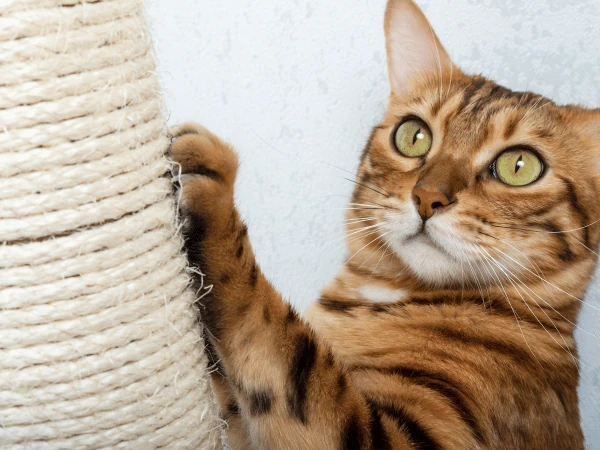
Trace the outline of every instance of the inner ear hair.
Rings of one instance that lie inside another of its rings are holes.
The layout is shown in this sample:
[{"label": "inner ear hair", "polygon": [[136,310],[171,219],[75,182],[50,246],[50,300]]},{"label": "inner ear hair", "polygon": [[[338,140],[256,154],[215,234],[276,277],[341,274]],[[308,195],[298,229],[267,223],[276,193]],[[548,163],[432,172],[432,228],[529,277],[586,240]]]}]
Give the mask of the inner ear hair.
[{"label": "inner ear hair", "polygon": [[443,77],[445,73],[455,70],[459,70],[454,64],[435,33],[431,25],[418,5],[412,0],[388,0],[385,16],[385,24],[386,46],[389,76],[392,93],[402,97],[409,91],[414,83],[425,78]]}]

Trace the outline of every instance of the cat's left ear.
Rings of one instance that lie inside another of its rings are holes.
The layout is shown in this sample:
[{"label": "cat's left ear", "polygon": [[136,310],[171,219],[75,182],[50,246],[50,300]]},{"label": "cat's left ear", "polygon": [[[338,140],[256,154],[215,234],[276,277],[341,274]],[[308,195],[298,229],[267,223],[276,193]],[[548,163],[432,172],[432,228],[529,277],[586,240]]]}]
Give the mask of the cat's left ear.
[{"label": "cat's left ear", "polygon": [[392,93],[401,97],[410,91],[412,85],[421,79],[426,78],[440,77],[452,70],[458,70],[443,47],[426,17],[420,8],[411,0],[388,0],[385,16],[385,30],[389,75]]}]

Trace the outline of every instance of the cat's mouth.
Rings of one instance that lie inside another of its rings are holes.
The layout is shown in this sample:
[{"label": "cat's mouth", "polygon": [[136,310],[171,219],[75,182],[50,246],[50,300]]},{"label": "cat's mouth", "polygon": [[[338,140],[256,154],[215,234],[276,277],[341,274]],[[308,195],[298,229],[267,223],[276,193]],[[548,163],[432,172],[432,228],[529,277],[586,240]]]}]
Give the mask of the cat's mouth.
[{"label": "cat's mouth", "polygon": [[418,231],[406,238],[406,243],[418,243],[422,245],[426,245],[434,249],[443,254],[447,257],[458,262],[458,258],[447,250],[447,249],[443,244],[439,242],[439,236],[437,239],[433,236],[431,231],[426,227],[426,223],[427,222],[423,221],[421,227]]},{"label": "cat's mouth", "polygon": [[415,239],[422,238],[426,239],[426,240],[431,242],[431,244],[437,247],[433,239],[429,233],[425,221],[421,221],[421,224],[419,229],[415,232],[407,237],[405,240],[408,241]]}]

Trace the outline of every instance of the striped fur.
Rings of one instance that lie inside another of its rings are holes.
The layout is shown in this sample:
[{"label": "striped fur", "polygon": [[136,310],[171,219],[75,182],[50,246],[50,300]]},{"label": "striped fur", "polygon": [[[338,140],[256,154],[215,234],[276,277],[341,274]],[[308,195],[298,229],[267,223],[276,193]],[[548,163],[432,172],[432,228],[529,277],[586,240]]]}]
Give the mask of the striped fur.
[{"label": "striped fur", "polygon": [[[403,24],[415,34],[406,42],[431,42],[429,26],[421,11],[410,0],[390,0],[385,18],[392,92],[386,117],[373,131],[362,155],[348,217],[348,260],[302,320],[264,277],[255,260],[246,229],[235,208],[232,195],[238,159],[231,148],[202,127],[187,124],[173,131],[172,155],[186,175],[181,194],[189,262],[203,269],[213,288],[200,309],[217,371],[213,376],[223,417],[229,424],[229,441],[234,449],[584,449],[577,402],[578,362],[573,333],[580,304],[594,268],[600,234],[599,215],[599,112],[571,106],[559,106],[536,94],[511,91],[482,77],[465,75],[455,66],[435,38],[435,58],[423,57],[406,66],[394,61],[406,35],[395,31]],[[546,162],[546,171],[537,183],[521,188],[507,187],[494,178],[488,166],[503,149],[517,145],[535,149]],[[397,124],[406,116],[417,116],[430,126],[435,141],[425,157],[407,159],[396,152],[390,140]],[[425,222],[418,216],[414,188],[426,182],[452,201]],[[413,225],[417,232],[406,236]]]}]

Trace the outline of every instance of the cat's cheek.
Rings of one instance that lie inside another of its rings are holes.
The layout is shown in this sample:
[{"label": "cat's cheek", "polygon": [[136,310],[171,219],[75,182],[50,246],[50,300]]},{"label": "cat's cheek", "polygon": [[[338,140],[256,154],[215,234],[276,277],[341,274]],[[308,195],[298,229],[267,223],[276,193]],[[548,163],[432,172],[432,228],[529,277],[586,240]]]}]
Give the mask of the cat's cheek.
[{"label": "cat's cheek", "polygon": [[392,245],[400,245],[410,238],[421,232],[422,228],[423,222],[415,206],[412,202],[406,202],[401,207],[397,207],[394,212],[385,212],[383,223],[383,229],[386,233],[386,240]]}]

